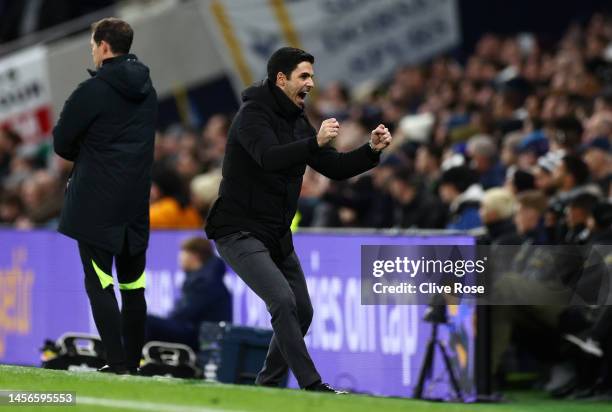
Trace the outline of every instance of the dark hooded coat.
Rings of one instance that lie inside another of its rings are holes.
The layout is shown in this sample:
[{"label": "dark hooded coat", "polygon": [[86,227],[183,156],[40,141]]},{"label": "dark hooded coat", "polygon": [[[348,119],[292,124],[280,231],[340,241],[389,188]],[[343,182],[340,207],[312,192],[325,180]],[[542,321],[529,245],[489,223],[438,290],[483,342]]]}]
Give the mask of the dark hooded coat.
[{"label": "dark hooded coat", "polygon": [[92,77],[81,83],[67,100],[53,132],[54,151],[60,156],[75,163],[67,187],[59,227],[60,232],[75,239],[117,254],[121,253],[124,242],[128,242],[130,253],[135,254],[147,248],[149,233],[149,201],[157,109],[157,96],[149,75],[149,69],[131,53],[104,60],[98,72],[90,72]]},{"label": "dark hooded coat", "polygon": [[223,177],[219,192],[219,197],[210,211],[205,231],[210,239],[217,239],[226,235],[242,231],[249,232],[264,243],[274,258],[282,259],[293,251],[290,226],[297,209],[297,203],[301,188],[303,175],[307,165],[331,179],[344,179],[360,174],[375,166],[379,160],[379,154],[373,152],[367,144],[347,153],[340,153],[330,145],[319,147],[316,137],[318,133],[309,122],[303,111],[288,98],[281,89],[271,83],[266,81],[245,90],[242,96],[242,104],[230,127],[222,171]]}]

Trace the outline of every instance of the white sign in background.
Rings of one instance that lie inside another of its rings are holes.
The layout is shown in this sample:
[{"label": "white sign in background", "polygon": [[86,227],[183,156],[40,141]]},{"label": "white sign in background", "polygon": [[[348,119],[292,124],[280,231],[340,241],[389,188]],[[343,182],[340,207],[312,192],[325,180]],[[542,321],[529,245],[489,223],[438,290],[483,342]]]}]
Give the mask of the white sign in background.
[{"label": "white sign in background", "polygon": [[28,143],[40,141],[43,137],[48,137],[51,130],[51,99],[47,61],[47,49],[42,46],[35,46],[0,59],[0,127],[8,127],[14,130]]},{"label": "white sign in background", "polygon": [[419,63],[459,44],[460,35],[456,0],[253,0],[246,2],[239,0],[211,0],[203,4],[202,11],[212,30],[218,47],[234,77],[234,85],[239,91],[250,83],[266,78],[266,61],[276,49],[288,45],[302,48],[315,56],[315,75],[319,83],[324,85],[332,81],[340,80],[350,85],[355,85],[367,80],[383,77],[402,64]]}]

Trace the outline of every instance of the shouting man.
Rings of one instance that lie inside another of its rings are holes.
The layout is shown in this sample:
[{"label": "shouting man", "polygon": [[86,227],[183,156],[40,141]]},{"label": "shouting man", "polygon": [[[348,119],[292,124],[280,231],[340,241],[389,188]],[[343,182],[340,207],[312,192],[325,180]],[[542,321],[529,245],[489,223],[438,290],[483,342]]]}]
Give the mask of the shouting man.
[{"label": "shouting man", "polygon": [[259,385],[278,386],[290,367],[302,389],[341,393],[323,382],[308,352],[303,338],[311,323],[313,312],[304,275],[293,247],[290,225],[295,214],[303,176],[307,165],[331,179],[346,179],[371,169],[378,163],[381,150],[390,144],[392,138],[388,129],[382,124],[371,132],[370,142],[349,153],[338,153],[329,143],[338,136],[340,125],[335,118],[324,120],[318,134],[304,114],[305,99],[314,86],[313,56],[300,49],[285,47],[276,51],[268,61],[266,80],[245,90],[242,96],[243,103],[231,126],[223,166],[223,176],[218,199],[211,210],[206,228],[208,237],[215,240],[219,253],[241,278],[265,303],[272,317],[273,335],[264,365],[256,380]]}]

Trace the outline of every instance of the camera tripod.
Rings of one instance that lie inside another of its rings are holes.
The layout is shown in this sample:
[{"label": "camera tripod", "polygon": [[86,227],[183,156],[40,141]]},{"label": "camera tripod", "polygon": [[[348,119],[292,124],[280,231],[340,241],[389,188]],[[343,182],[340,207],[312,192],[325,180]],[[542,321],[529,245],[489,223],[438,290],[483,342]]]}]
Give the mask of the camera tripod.
[{"label": "camera tripod", "polygon": [[417,399],[423,399],[423,391],[426,378],[432,376],[434,369],[434,361],[435,347],[439,346],[444,362],[446,371],[450,379],[454,391],[460,400],[462,397],[462,393],[454,373],[451,362],[445,347],[442,342],[438,339],[438,326],[447,322],[446,309],[446,305],[439,305],[437,306],[430,306],[429,312],[425,315],[424,320],[432,324],[431,335],[427,345],[426,355],[421,366],[418,382],[414,390],[413,397]]}]

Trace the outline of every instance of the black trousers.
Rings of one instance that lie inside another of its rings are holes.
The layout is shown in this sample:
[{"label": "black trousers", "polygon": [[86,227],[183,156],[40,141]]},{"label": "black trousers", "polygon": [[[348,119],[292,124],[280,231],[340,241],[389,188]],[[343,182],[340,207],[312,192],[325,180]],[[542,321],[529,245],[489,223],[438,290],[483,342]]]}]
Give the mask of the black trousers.
[{"label": "black trousers", "polygon": [[264,244],[247,232],[239,232],[217,239],[216,244],[219,253],[238,275],[264,302],[272,317],[271,321],[274,332],[263,367],[256,380],[258,385],[277,386],[290,367],[299,384],[303,388],[312,384],[321,379],[308,352],[303,338],[312,322],[313,311],[304,275],[295,252],[293,252],[281,262],[274,262]]},{"label": "black trousers", "polygon": [[[119,368],[135,368],[139,366],[144,340],[146,315],[145,286],[145,276],[144,272],[146,256],[144,251],[134,255],[130,255],[128,246],[126,241],[122,254],[115,256],[110,252],[79,241],[79,250],[85,274],[85,286],[92,310],[94,320],[104,346],[108,365]],[[113,259],[115,262],[122,303],[121,311],[114,293],[112,271]]]}]

